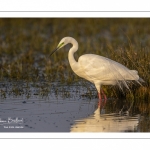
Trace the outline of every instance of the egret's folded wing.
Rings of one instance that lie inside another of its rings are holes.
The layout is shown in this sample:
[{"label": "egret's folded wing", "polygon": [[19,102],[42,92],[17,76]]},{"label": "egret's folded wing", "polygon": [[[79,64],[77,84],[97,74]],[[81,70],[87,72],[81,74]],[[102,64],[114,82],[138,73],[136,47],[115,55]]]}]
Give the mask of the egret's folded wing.
[{"label": "egret's folded wing", "polygon": [[138,72],[134,70],[130,70],[124,66],[110,59],[97,55],[89,54],[85,54],[87,55],[82,55],[79,59],[80,66],[81,66],[85,74],[90,78],[94,80],[109,81],[115,81],[117,82],[122,81],[125,86],[127,87],[126,80],[137,80],[139,79]]},{"label": "egret's folded wing", "polygon": [[115,79],[120,80],[118,79],[122,80],[124,78],[123,76],[128,69],[122,65],[116,62],[104,57],[96,55],[88,54],[80,57],[79,60],[80,65],[86,74],[87,75],[91,78],[99,80],[117,80]]}]

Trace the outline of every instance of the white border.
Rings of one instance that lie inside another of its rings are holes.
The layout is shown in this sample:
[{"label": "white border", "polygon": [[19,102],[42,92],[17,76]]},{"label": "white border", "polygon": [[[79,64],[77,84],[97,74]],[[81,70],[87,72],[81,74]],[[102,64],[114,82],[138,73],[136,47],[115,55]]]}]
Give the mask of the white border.
[{"label": "white border", "polygon": [[11,139],[16,138],[20,139],[21,138],[30,139],[34,138],[32,139],[83,139],[81,138],[86,139],[145,139],[150,138],[150,134],[148,133],[112,133],[103,133],[99,132],[93,133],[58,133],[44,132],[46,133],[34,132],[36,133],[30,132],[25,133],[21,132],[19,133],[0,133],[0,138],[8,139],[13,138]]},{"label": "white border", "polygon": [[145,18],[150,17],[150,12],[0,12],[0,17],[3,18],[7,18],[11,17],[16,18],[62,18],[60,17],[67,18],[115,18],[140,18],[144,17]]},{"label": "white border", "polygon": [[[6,0],[4,1],[0,1],[0,17],[6,18],[10,17],[25,18],[29,17],[30,18],[58,18],[62,17],[67,18],[100,18],[98,17],[105,18],[113,17],[122,18],[131,18],[150,17],[149,5],[149,1],[148,0],[138,1],[134,1],[128,0],[124,1],[116,0],[102,0],[79,0],[81,1],[75,0],[77,1],[69,0],[31,0]],[[94,138],[106,139],[104,138],[111,139],[118,139],[135,138],[133,139],[140,138],[150,138],[150,134],[148,133],[38,133],[40,132],[34,133],[8,133],[4,132],[6,133],[0,133],[0,138],[4,138],[9,139],[16,138],[20,139],[21,138],[31,139],[31,138],[35,139],[36,138],[42,139],[47,138],[55,139],[56,138],[63,139],[67,138],[71,139],[82,138],[90,138],[90,139]],[[81,12],[76,12],[79,11]],[[139,12],[134,12],[137,11]]]},{"label": "white border", "polygon": [[0,11],[59,11],[57,10],[62,11],[149,11],[149,1],[147,0],[138,1],[132,0],[127,0],[123,1],[119,0],[78,0],[2,0],[0,2]]}]

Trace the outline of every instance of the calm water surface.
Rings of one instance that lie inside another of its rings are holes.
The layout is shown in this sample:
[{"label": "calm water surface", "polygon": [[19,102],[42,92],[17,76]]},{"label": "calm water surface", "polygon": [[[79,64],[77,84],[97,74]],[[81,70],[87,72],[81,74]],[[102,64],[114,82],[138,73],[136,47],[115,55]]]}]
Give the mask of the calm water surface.
[{"label": "calm water surface", "polygon": [[[70,89],[71,93],[71,96],[63,97],[63,94],[56,94],[52,92],[46,96],[39,96],[37,90],[33,89],[29,92],[33,93],[28,97],[24,95],[16,96],[10,95],[0,99],[0,132],[140,132],[140,123],[144,117],[139,114],[130,115],[130,112],[122,112],[121,114],[119,110],[112,112],[111,110],[110,112],[104,108],[101,111],[97,106],[97,101],[98,101],[97,97],[90,98],[82,96],[85,92],[83,86],[81,90],[79,90],[79,86],[77,89],[82,92],[76,92],[76,90]],[[109,99],[107,105],[109,105],[109,101],[114,101]],[[150,131],[147,127],[146,132]]]}]

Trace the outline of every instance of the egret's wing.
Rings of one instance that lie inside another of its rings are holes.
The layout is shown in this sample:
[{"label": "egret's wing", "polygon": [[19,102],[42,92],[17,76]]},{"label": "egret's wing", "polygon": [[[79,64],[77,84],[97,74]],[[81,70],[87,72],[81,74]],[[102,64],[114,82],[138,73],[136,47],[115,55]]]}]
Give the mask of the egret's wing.
[{"label": "egret's wing", "polygon": [[86,54],[86,55],[81,56],[78,61],[84,72],[88,77],[94,80],[107,81],[116,81],[118,84],[121,81],[128,89],[127,81],[125,80],[138,80],[139,78],[137,71],[133,70],[130,70],[124,66],[110,59],[97,55],[90,54]]}]

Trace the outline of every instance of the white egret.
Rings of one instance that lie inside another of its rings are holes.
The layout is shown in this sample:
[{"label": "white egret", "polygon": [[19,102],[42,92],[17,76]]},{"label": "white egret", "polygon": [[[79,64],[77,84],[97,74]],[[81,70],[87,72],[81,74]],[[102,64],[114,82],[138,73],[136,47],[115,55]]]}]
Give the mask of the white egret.
[{"label": "white egret", "polygon": [[72,45],[71,49],[69,50],[68,57],[70,65],[73,71],[79,76],[93,83],[95,86],[98,92],[99,100],[98,106],[100,107],[101,106],[102,98],[101,93],[104,97],[105,103],[106,103],[107,98],[104,92],[101,87],[103,85],[114,85],[118,84],[121,89],[121,85],[123,85],[129,89],[127,82],[134,80],[139,83],[140,77],[139,79],[138,72],[135,70],[130,70],[126,67],[119,63],[105,57],[93,54],[86,54],[79,57],[78,61],[76,61],[74,57],[74,53],[78,50],[78,43],[74,38],[70,37],[64,37],[60,42],[55,50],[51,52],[50,56],[56,51],[58,50],[69,43],[73,44]]}]

